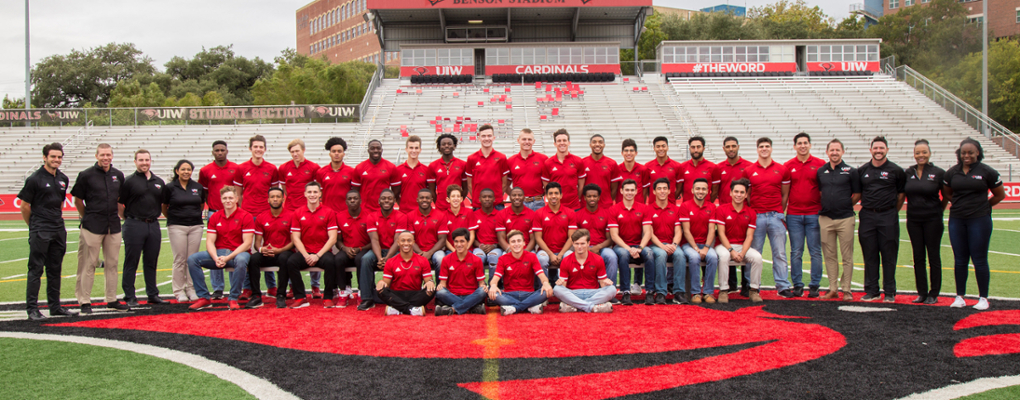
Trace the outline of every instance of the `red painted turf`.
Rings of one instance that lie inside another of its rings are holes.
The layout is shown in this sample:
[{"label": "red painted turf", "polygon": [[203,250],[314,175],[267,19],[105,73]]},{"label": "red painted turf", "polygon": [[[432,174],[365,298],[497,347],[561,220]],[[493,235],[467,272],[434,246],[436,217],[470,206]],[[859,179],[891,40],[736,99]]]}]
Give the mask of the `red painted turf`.
[{"label": "red painted turf", "polygon": [[[1011,354],[1020,353],[1020,334],[997,334],[965,339],[954,345],[954,354],[958,357],[970,357],[990,355]],[[984,312],[967,317],[955,324],[954,330],[959,330],[987,326],[1010,325],[1020,325],[1020,310],[1007,310],[1005,311],[996,311]]]}]

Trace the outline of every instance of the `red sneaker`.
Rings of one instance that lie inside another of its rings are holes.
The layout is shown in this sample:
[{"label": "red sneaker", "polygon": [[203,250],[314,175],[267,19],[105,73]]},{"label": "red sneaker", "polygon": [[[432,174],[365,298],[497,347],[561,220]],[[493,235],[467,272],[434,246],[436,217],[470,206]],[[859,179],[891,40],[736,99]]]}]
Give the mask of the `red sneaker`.
[{"label": "red sneaker", "polygon": [[244,289],[240,295],[239,299],[241,300],[245,300],[251,297],[252,291],[249,289]]},{"label": "red sneaker", "polygon": [[277,288],[275,287],[271,288],[270,287],[267,291],[267,295],[270,297],[276,297],[277,293]]},{"label": "red sneaker", "polygon": [[323,308],[334,308],[334,304],[332,300],[327,299],[323,301]]},{"label": "red sneaker", "polygon": [[336,306],[339,308],[346,308],[348,304],[349,298],[350,297],[339,297],[336,299]]},{"label": "red sneaker", "polygon": [[312,298],[323,298],[323,295],[319,287],[312,287]]},{"label": "red sneaker", "polygon": [[309,306],[310,304],[307,299],[303,298],[302,299],[298,299],[292,302],[289,306],[289,308],[295,309],[299,308],[303,308]]},{"label": "red sneaker", "polygon": [[204,309],[208,308],[212,306],[212,302],[208,299],[202,297],[189,307],[189,311],[195,311]]},{"label": "red sneaker", "polygon": [[292,290],[288,290],[288,292],[286,294],[286,298],[291,299],[295,298],[294,297],[293,290],[291,289]]},{"label": "red sneaker", "polygon": [[238,302],[231,300],[233,301],[229,301],[228,306],[229,310],[234,311],[234,310],[238,310],[241,308]]},{"label": "red sneaker", "polygon": [[360,304],[361,302],[361,298],[359,293],[355,293],[351,294],[349,302],[352,304]]}]

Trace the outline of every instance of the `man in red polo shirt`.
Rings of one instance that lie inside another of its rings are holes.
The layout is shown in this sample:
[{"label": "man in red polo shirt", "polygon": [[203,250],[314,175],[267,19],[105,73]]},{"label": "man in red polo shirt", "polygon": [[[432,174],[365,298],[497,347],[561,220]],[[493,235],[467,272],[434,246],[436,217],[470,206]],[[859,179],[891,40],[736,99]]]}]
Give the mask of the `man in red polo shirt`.
[{"label": "man in red polo shirt", "polygon": [[233,184],[243,189],[242,195],[241,208],[250,214],[257,215],[269,210],[268,194],[271,187],[278,187],[282,182],[276,166],[264,159],[266,148],[266,139],[261,135],[255,135],[249,139],[249,147],[251,154],[251,159],[238,166],[237,172],[233,179]]},{"label": "man in red polo shirt", "polygon": [[[761,254],[751,247],[757,214],[748,206],[744,202],[750,184],[746,177],[730,182],[731,204],[721,204],[713,214],[712,225],[716,225],[718,244],[715,249],[718,256],[719,265],[726,266],[731,260],[741,263],[745,263],[750,270],[750,288],[749,296],[752,302],[762,302],[759,292],[763,262]],[[720,286],[719,303],[728,303],[728,291],[729,287],[728,268],[719,268],[719,282]]]},{"label": "man in red polo shirt", "polygon": [[819,289],[823,271],[820,227],[818,219],[821,208],[821,193],[818,182],[818,169],[824,167],[825,161],[811,155],[811,139],[807,133],[801,132],[794,136],[796,156],[783,164],[790,172],[791,180],[786,217],[786,222],[789,233],[790,247],[790,279],[793,286],[793,296],[798,297],[803,296],[804,284],[802,278],[803,272],[802,268],[804,247],[806,240],[811,261],[809,291],[808,298],[819,298]]},{"label": "man in red polo shirt", "polygon": [[[283,209],[284,197],[283,189],[276,187],[269,188],[268,201],[270,209],[256,215],[254,225],[255,234],[254,241],[254,248],[256,252],[251,255],[249,266],[252,271],[248,274],[249,284],[253,293],[245,308],[257,308],[263,305],[259,270],[263,267],[274,266],[284,270],[288,260],[293,254],[293,244],[291,240],[290,225],[292,221],[292,212]],[[278,292],[275,286],[270,288],[269,296],[277,299],[277,308],[286,308],[285,295],[277,296],[286,293],[287,275],[283,274],[279,276],[284,291]],[[267,272],[267,285],[271,275]]]},{"label": "man in red polo shirt", "polygon": [[415,253],[413,249],[415,242],[414,234],[408,231],[400,232],[396,239],[399,249],[399,254],[391,258],[386,262],[383,273],[383,279],[376,284],[376,289],[382,302],[387,305],[386,315],[404,315],[425,316],[424,306],[430,302],[435,292],[436,286],[433,280],[434,275],[427,259]]},{"label": "man in red polo shirt", "polygon": [[541,177],[545,161],[548,157],[540,153],[532,151],[535,140],[533,132],[529,128],[525,128],[520,131],[517,141],[519,145],[520,152],[508,158],[508,166],[513,187],[520,187],[524,192],[524,206],[535,212],[545,206],[543,184]]},{"label": "man in red polo shirt", "polygon": [[[291,303],[290,308],[301,308],[309,305],[301,275],[302,270],[314,267],[324,269],[326,286],[330,294],[336,286],[336,263],[331,249],[337,240],[337,231],[336,212],[321,204],[321,188],[317,182],[312,181],[307,184],[305,189],[306,205],[295,211],[292,218],[291,229],[292,240],[295,247],[295,255],[288,260],[287,271],[293,290],[295,300]],[[330,308],[334,306],[331,297],[323,301],[324,308]]]},{"label": "man in red polo shirt", "polygon": [[[287,197],[284,206],[290,212],[306,206],[306,198],[304,194],[308,183],[314,181],[316,173],[320,168],[317,164],[305,158],[305,142],[301,139],[294,139],[288,143],[288,149],[293,161],[283,163],[279,168],[279,173],[286,192]],[[317,298],[321,297],[320,284],[321,273],[315,271],[310,273],[313,296]]]},{"label": "man in red polo shirt", "polygon": [[[686,254],[692,296],[691,303],[697,304],[702,302],[715,303],[714,293],[715,279],[718,263],[718,257],[714,248],[715,232],[712,220],[716,206],[707,199],[709,184],[706,178],[698,178],[693,183],[693,198],[682,203],[680,207],[678,221],[682,224],[683,234],[683,242],[682,251]],[[700,264],[704,261],[706,265],[703,286],[701,279],[701,271]]]},{"label": "man in red polo shirt", "polygon": [[[655,202],[649,205],[652,213],[652,227],[653,233],[650,247],[654,256],[655,272],[655,303],[661,305],[666,304],[665,294],[668,290],[668,284],[671,276],[673,282],[674,304],[686,304],[686,257],[680,246],[683,239],[682,229],[679,222],[679,207],[668,198],[671,185],[667,178],[660,178],[653,184],[654,188]],[[667,268],[667,263],[670,259],[674,265],[671,271]]]},{"label": "man in red polo shirt", "polygon": [[476,256],[480,258],[489,269],[491,274],[503,253],[503,251],[500,246],[497,232],[498,218],[498,212],[494,207],[494,192],[490,189],[484,189],[480,195],[480,208],[474,211],[473,216],[478,227],[475,236],[475,247],[471,252]]},{"label": "man in red polo shirt", "polygon": [[[233,183],[235,176],[240,169],[238,165],[227,159],[228,151],[226,142],[222,140],[217,140],[212,145],[214,161],[200,169],[198,181],[208,193],[214,194],[207,197],[206,205],[208,210],[206,216],[207,221],[215,212],[223,209],[222,202],[217,194],[224,187]],[[210,273],[210,279],[214,290],[213,299],[221,299],[224,286],[223,271],[214,269]]]},{"label": "man in red polo shirt", "polygon": [[[438,210],[446,211],[450,208],[445,195],[446,193],[445,188],[452,184],[465,185],[467,180],[466,169],[466,162],[453,156],[459,140],[454,136],[450,134],[442,134],[437,139],[437,148],[442,156],[428,165],[427,180],[429,189],[438,194],[435,206]],[[413,207],[408,209],[413,211]]]},{"label": "man in red polo shirt", "polygon": [[[670,198],[675,201],[679,199],[682,192],[682,179],[680,163],[670,158],[668,154],[669,149],[668,140],[665,136],[660,136],[653,139],[653,149],[657,157],[645,164],[649,171],[649,179],[652,183],[660,178],[665,178],[675,182],[675,187],[671,187]],[[654,201],[654,196],[648,196],[648,203]]]},{"label": "man in red polo shirt", "polygon": [[421,140],[418,136],[412,135],[406,140],[405,149],[407,156],[406,162],[396,167],[396,175],[400,182],[399,186],[393,187],[394,191],[400,193],[400,201],[399,208],[403,212],[417,208],[417,192],[428,187],[428,166],[420,162],[418,158],[421,152]]},{"label": "man in red polo shirt", "polygon": [[469,199],[473,207],[479,200],[481,189],[492,189],[497,200],[501,205],[505,192],[509,192],[509,169],[506,156],[493,148],[494,136],[494,128],[487,124],[478,128],[478,139],[482,148],[468,157],[466,164],[467,187],[466,192],[470,194]]},{"label": "man in red polo shirt", "polygon": [[[524,245],[523,232],[516,230],[511,230],[506,237],[510,244],[509,252],[500,258],[496,271],[490,282],[488,295],[490,300],[501,306],[501,315],[507,316],[526,309],[533,314],[542,314],[547,298],[553,295],[553,291],[537,257],[533,253],[524,251]],[[534,290],[536,276],[540,283],[541,290]],[[499,282],[503,280],[503,290],[500,290]]]},{"label": "man in red polo shirt", "polygon": [[514,229],[523,232],[525,244],[524,251],[531,252],[536,245],[535,236],[533,229],[536,212],[525,206],[524,199],[526,198],[525,193],[522,188],[516,187],[510,191],[510,207],[498,212],[496,222],[496,231],[500,247],[504,253],[508,252],[510,248],[507,238],[507,234]]},{"label": "man in red polo shirt", "polygon": [[569,135],[565,129],[559,129],[553,135],[557,152],[543,163],[542,180],[547,185],[551,182],[556,182],[560,184],[562,189],[561,205],[569,210],[575,210],[581,207],[580,191],[584,187],[586,175],[584,169],[584,164],[581,158],[569,153],[570,140]]},{"label": "man in red polo shirt", "polygon": [[789,298],[793,296],[788,277],[788,265],[785,251],[787,231],[784,210],[787,204],[792,177],[786,167],[772,160],[772,140],[766,137],[757,139],[758,160],[743,171],[752,185],[748,202],[757,214],[756,227],[752,242],[752,248],[761,253],[767,236],[770,243],[773,260],[772,267],[775,285],[780,296]]},{"label": "man in red polo shirt", "polygon": [[618,172],[618,166],[612,158],[604,156],[603,152],[605,145],[605,140],[602,135],[596,134],[591,137],[589,144],[592,151],[590,155],[582,159],[585,175],[585,180],[586,184],[594,184],[599,186],[606,195],[600,197],[600,208],[607,209],[614,204],[613,193],[617,193],[618,185],[623,179]]},{"label": "man in red polo shirt", "polygon": [[447,228],[449,220],[448,213],[432,208],[433,194],[427,189],[422,189],[418,194],[418,208],[407,214],[408,230],[414,233],[416,242],[415,252],[429,260],[433,269],[437,271],[446,254],[444,250],[447,236],[449,232]]},{"label": "man in red polo shirt", "polygon": [[655,280],[654,257],[652,252],[648,245],[652,235],[652,228],[651,211],[646,205],[636,202],[637,184],[634,180],[624,180],[621,185],[620,189],[623,194],[623,201],[613,206],[610,210],[609,229],[610,237],[615,245],[614,250],[617,256],[620,275],[619,287],[622,294],[621,304],[625,305],[634,305],[631,301],[631,292],[636,291],[640,294],[640,284],[635,284],[632,288],[630,278],[630,262],[639,258],[643,261],[645,274],[647,296],[645,304],[649,304],[648,299],[654,300],[654,290],[652,286]]},{"label": "man in red polo shirt", "polygon": [[[745,177],[744,170],[753,163],[739,156],[740,145],[737,138],[731,136],[725,138],[723,148],[727,158],[726,160],[717,164],[712,177],[712,190],[710,200],[714,202],[718,199],[718,204],[721,205],[731,203],[730,192],[730,183],[735,180]],[[737,267],[724,264],[720,264],[720,268],[729,268],[729,279],[728,283],[731,293],[735,293],[738,289],[737,282],[738,280]],[[745,276],[742,280],[741,288],[748,288],[748,280]]]},{"label": "man in red polo shirt", "polygon": [[[469,231],[468,244],[470,248],[474,245],[476,232],[478,228],[478,221],[474,215],[474,211],[465,206],[463,202],[463,198],[464,189],[459,185],[451,185],[446,188],[447,192],[447,197],[450,203],[450,208],[447,213],[447,224],[446,229],[449,233],[459,228],[463,228]],[[448,253],[456,251],[452,239],[448,234],[445,244],[445,252]]]},{"label": "man in red polo shirt", "polygon": [[485,314],[484,301],[486,295],[485,278],[485,273],[482,260],[469,252],[468,233],[467,229],[457,227],[450,235],[453,239],[456,250],[445,257],[442,262],[439,274],[440,283],[437,288],[436,299],[444,305],[437,305],[435,315],[465,314],[469,311],[474,314]]},{"label": "man in red polo shirt", "polygon": [[603,190],[597,185],[589,183],[585,185],[582,192],[586,206],[575,212],[575,224],[579,230],[584,229],[588,231],[588,250],[601,257],[611,281],[616,281],[618,270],[618,261],[608,229],[610,208],[601,208],[600,199]]},{"label": "man in red polo shirt", "polygon": [[[682,195],[682,200],[685,201],[693,197],[693,193],[692,188],[694,179],[703,178],[712,182],[712,176],[716,168],[716,164],[704,159],[705,141],[703,137],[699,136],[695,136],[688,139],[689,149],[691,159],[681,163],[680,170],[680,179],[683,188]],[[715,194],[710,192],[709,195],[711,199],[714,199]]]},{"label": "man in red polo shirt", "polygon": [[543,270],[548,276],[550,268],[558,268],[564,256],[570,252],[571,248],[570,237],[577,228],[575,222],[574,211],[560,204],[561,192],[561,185],[557,182],[551,182],[546,185],[545,192],[547,205],[535,213],[532,229],[535,233],[535,239],[538,249],[537,256]]},{"label": "man in red polo shirt", "polygon": [[393,190],[387,189],[380,194],[380,210],[370,214],[371,220],[367,230],[371,244],[371,251],[363,256],[359,269],[359,286],[361,293],[361,302],[358,307],[358,311],[366,311],[373,308],[378,299],[378,294],[375,290],[375,272],[383,269],[387,261],[399,252],[395,240],[395,236],[404,231],[408,230],[408,216],[393,209],[396,202]]},{"label": "man in red polo shirt", "polygon": [[324,166],[317,170],[313,179],[321,185],[323,194],[323,204],[333,210],[338,212],[346,208],[345,201],[347,193],[352,189],[352,180],[354,176],[354,168],[344,163],[347,147],[346,141],[338,137],[331,137],[325,144],[325,149],[329,152],[330,164]]},{"label": "man in red polo shirt", "polygon": [[[368,150],[369,158],[356,166],[352,186],[358,189],[361,194],[363,207],[372,212],[379,210],[379,196],[383,190],[401,186],[400,176],[394,164],[382,158],[383,149],[381,141],[373,139],[368,143]],[[400,193],[396,191],[398,204],[401,204]]]},{"label": "man in red polo shirt", "polygon": [[602,259],[589,251],[590,237],[587,229],[578,229],[572,236],[574,252],[564,259],[560,275],[553,290],[554,294],[561,301],[559,309],[561,313],[581,311],[586,312],[607,313],[612,312],[612,305],[609,301],[615,297],[617,291],[612,279],[608,277],[604,263]]},{"label": "man in red polo shirt", "polygon": [[[621,177],[621,181],[629,179],[635,181],[638,187],[638,191],[634,200],[643,204],[653,199],[654,196],[650,197],[651,180],[648,168],[644,165],[636,162],[635,160],[637,153],[637,143],[632,139],[625,139],[622,143],[622,154],[624,161],[618,165],[618,173]],[[618,191],[614,194],[607,194],[615,197],[615,203],[622,202],[623,197],[622,192]]]},{"label": "man in red polo shirt", "polygon": [[237,207],[237,196],[236,188],[232,186],[224,186],[219,192],[224,209],[214,213],[210,219],[207,231],[206,250],[191,255],[188,259],[189,271],[199,299],[188,310],[201,310],[211,306],[210,295],[207,288],[203,269],[217,269],[234,268],[236,273],[231,276],[231,287],[228,306],[230,310],[240,309],[238,302],[246,275],[250,257],[249,250],[252,244],[254,235],[254,217]]},{"label": "man in red polo shirt", "polygon": [[340,251],[335,255],[338,293],[334,294],[327,290],[326,294],[332,297],[336,306],[344,309],[352,296],[351,290],[352,274],[346,270],[350,268],[360,269],[366,260],[370,263],[374,263],[368,255],[372,253],[371,239],[369,231],[375,229],[375,221],[370,212],[361,208],[360,193],[356,190],[351,190],[346,195],[345,208],[336,212],[339,235],[337,246]]}]

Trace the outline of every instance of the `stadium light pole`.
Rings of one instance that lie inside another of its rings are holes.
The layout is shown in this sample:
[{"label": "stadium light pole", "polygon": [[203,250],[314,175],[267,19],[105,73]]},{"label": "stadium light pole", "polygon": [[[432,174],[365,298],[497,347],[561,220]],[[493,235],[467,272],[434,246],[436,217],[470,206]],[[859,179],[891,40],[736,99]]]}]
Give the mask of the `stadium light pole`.
[{"label": "stadium light pole", "polygon": [[[983,0],[982,29],[983,42],[982,51],[982,112],[986,118],[990,118],[988,115],[988,60],[989,56],[988,49],[988,30],[987,26],[988,14],[988,2],[991,0]],[[988,124],[986,121],[983,125],[983,133],[987,138],[989,135],[989,129]]]},{"label": "stadium light pole", "polygon": [[25,104],[24,104],[26,112],[26,127],[30,127],[31,124],[28,112],[31,107],[31,101],[30,86],[31,88],[30,40],[29,11],[29,0],[25,0],[25,92]]}]

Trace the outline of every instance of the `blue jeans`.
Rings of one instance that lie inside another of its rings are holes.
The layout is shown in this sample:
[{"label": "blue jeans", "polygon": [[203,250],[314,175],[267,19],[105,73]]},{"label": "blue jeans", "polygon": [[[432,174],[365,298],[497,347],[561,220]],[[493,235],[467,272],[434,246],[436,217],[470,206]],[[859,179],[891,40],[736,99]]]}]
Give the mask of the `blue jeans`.
[{"label": "blue jeans", "polygon": [[668,283],[667,279],[668,275],[667,262],[671,259],[673,266],[673,284],[674,292],[684,293],[686,282],[686,256],[682,248],[678,248],[672,255],[667,255],[666,251],[656,246],[650,246],[654,257],[655,271],[655,284],[654,282],[655,293],[667,294]]},{"label": "blue jeans", "polygon": [[[224,275],[222,270],[214,269],[210,271],[210,280],[214,291],[223,291],[225,287]],[[275,274],[274,272],[268,271],[264,273],[267,288],[274,288],[277,286]],[[208,224],[209,217],[219,210],[208,210],[205,220]],[[243,289],[247,290],[251,289],[249,280],[244,279]],[[230,282],[234,281],[233,271],[229,273]],[[316,287],[318,281],[316,280]]]},{"label": "blue jeans", "polygon": [[358,284],[362,301],[372,301],[378,303],[382,303],[375,288],[375,273],[377,270],[377,264],[378,260],[374,252],[370,251],[362,257],[358,275]]},{"label": "blue jeans", "polygon": [[541,291],[528,292],[520,291],[516,291],[514,292],[504,292],[500,295],[496,297],[495,302],[501,306],[513,306],[517,312],[522,312],[529,308],[542,303],[548,299]]},{"label": "blue jeans", "polygon": [[[550,274],[550,256],[543,250],[537,250],[536,255],[545,274],[551,285],[558,279],[558,266],[555,267],[557,272],[554,276]],[[540,280],[536,275],[535,282],[535,290],[539,290],[541,286]],[[566,257],[573,253],[573,250],[569,250],[563,255]]]},{"label": "blue jeans", "polygon": [[989,266],[987,258],[989,243],[993,228],[993,223],[990,215],[986,216],[968,219],[950,218],[948,223],[949,235],[954,255],[954,270],[957,295],[962,296],[966,294],[966,282],[968,278],[968,272],[969,261],[973,262],[980,297],[987,298],[990,275]]},{"label": "blue jeans", "polygon": [[786,219],[791,243],[790,262],[790,280],[794,287],[803,288],[802,272],[804,245],[806,240],[811,262],[810,282],[809,287],[815,288],[819,287],[823,272],[823,265],[821,248],[820,227],[817,215],[787,215]]},{"label": "blue jeans", "polygon": [[444,304],[452,306],[457,313],[461,315],[467,312],[476,305],[481,303],[486,298],[487,293],[483,288],[479,287],[472,294],[460,296],[452,293],[448,290],[444,288],[437,291],[435,297],[438,300]]},{"label": "blue jeans", "polygon": [[445,250],[440,249],[434,253],[429,261],[433,271],[437,280],[438,277],[439,269],[442,263],[443,258],[449,253]]},{"label": "blue jeans", "polygon": [[[688,271],[690,278],[691,291],[692,295],[704,294],[707,295],[714,295],[716,274],[718,265],[718,256],[714,249],[709,248],[706,254],[705,260],[702,259],[698,250],[705,248],[705,244],[699,244],[696,250],[688,244],[684,244],[681,249],[687,258],[687,262],[690,267]],[[703,261],[706,263],[704,282],[704,286],[702,286],[701,279],[701,270],[700,263]],[[678,274],[674,272],[674,278]]]},{"label": "blue jeans", "polygon": [[[751,245],[753,249],[763,254],[763,247],[767,236],[770,243],[773,261],[772,270],[777,291],[787,290],[791,287],[788,277],[788,265],[785,252],[787,229],[783,222],[785,215],[771,211],[764,213],[757,213],[756,228]],[[749,277],[749,270],[744,268],[744,273],[745,279]]]},{"label": "blue jeans", "polygon": [[612,247],[607,247],[600,250],[599,255],[602,259],[606,268],[607,278],[616,283],[619,271],[619,267],[617,254]]},{"label": "blue jeans", "polygon": [[524,202],[524,206],[532,210],[533,211],[537,211],[546,205],[544,199],[538,199],[540,200],[536,200],[529,202]]},{"label": "blue jeans", "polygon": [[[203,268],[222,272],[222,269],[216,268],[215,263],[207,251],[202,251],[188,256],[188,262],[189,272],[195,288],[197,296],[201,298],[210,299],[211,297],[206,284]],[[231,286],[228,299],[231,301],[237,301],[243,288],[243,281],[247,280],[247,266],[250,258],[250,254],[246,252],[242,252],[226,263],[226,268],[234,268],[234,273],[230,274],[231,282]],[[221,257],[228,255],[232,252],[226,249],[217,249],[217,255]]]},{"label": "blue jeans", "polygon": [[[619,246],[615,246],[613,251],[617,254],[618,261],[620,280],[618,284],[622,292],[629,292],[630,287],[631,269],[630,270],[631,257],[629,252],[629,248],[624,248]],[[653,251],[648,247],[640,248],[640,257],[643,259],[646,285],[645,288],[649,293],[655,289],[652,286],[655,279],[655,269]],[[636,246],[631,248],[637,248]]]},{"label": "blue jeans", "polygon": [[612,285],[603,287],[599,289],[578,289],[572,290],[558,285],[553,288],[554,294],[561,302],[569,305],[579,310],[590,313],[595,306],[609,301],[614,298],[617,292],[616,288]]},{"label": "blue jeans", "polygon": [[504,254],[503,250],[497,246],[493,250],[486,254],[479,248],[472,249],[472,253],[476,256],[482,259],[483,263],[485,264],[488,271],[488,278],[491,280],[499,258]]}]

